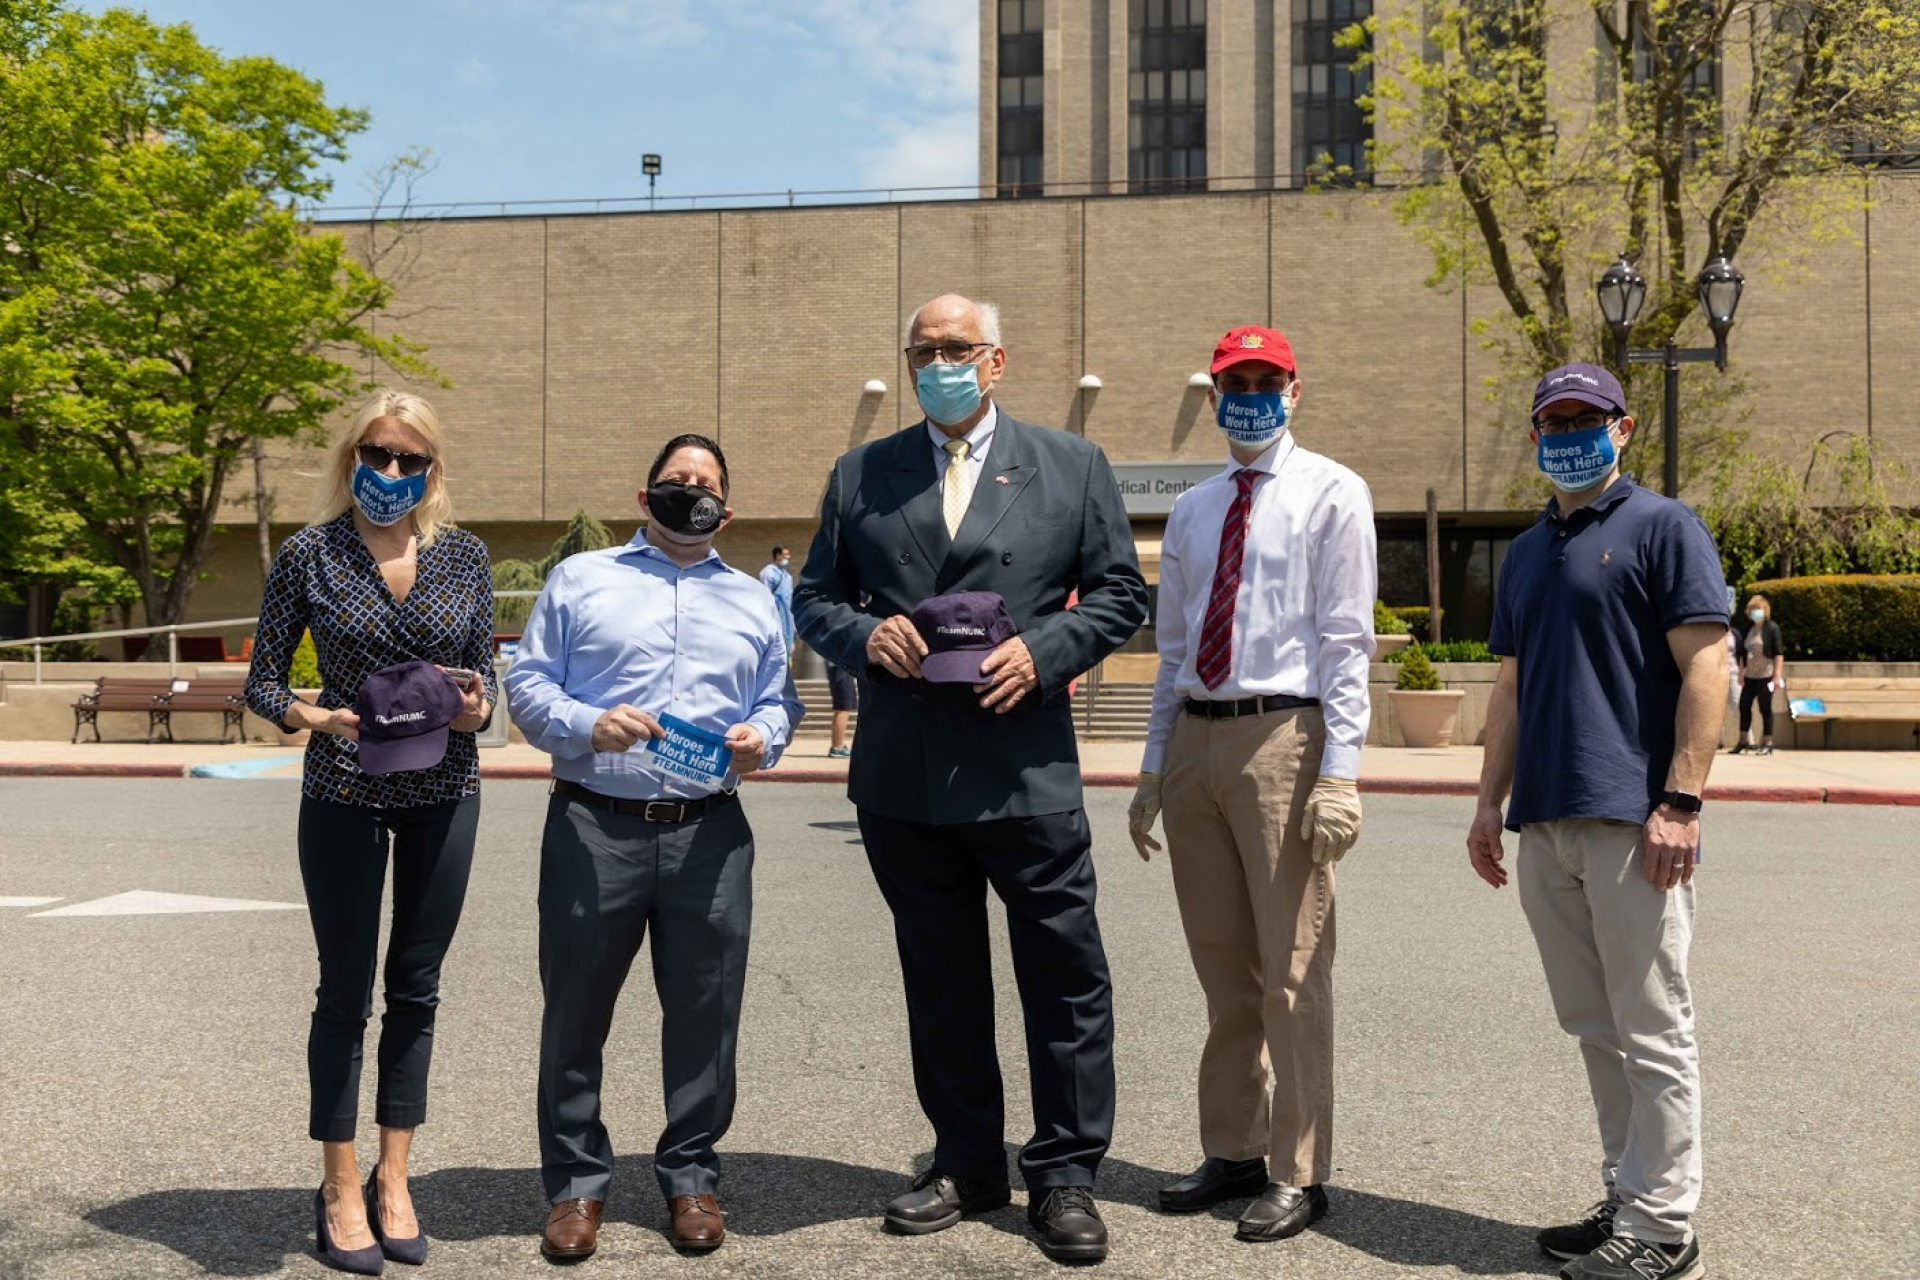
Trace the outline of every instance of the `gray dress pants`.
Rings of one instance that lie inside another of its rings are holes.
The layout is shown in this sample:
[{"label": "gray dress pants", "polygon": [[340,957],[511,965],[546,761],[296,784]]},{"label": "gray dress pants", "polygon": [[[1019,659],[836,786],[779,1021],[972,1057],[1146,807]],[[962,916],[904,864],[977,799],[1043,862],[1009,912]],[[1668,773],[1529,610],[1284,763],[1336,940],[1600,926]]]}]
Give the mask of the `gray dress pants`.
[{"label": "gray dress pants", "polygon": [[545,1189],[552,1204],[574,1198],[607,1199],[614,1154],[600,1111],[603,1051],[621,989],[648,929],[660,1017],[666,1124],[656,1146],[655,1171],[664,1197],[714,1193],[720,1178],[715,1145],[730,1127],[735,1098],[735,1052],[746,968],[751,910],[752,832],[739,802],[724,804],[684,823],[658,823],[610,812],[555,793],[550,802],[542,843],[539,891],[539,961],[545,998],[538,1086],[538,1124]]}]

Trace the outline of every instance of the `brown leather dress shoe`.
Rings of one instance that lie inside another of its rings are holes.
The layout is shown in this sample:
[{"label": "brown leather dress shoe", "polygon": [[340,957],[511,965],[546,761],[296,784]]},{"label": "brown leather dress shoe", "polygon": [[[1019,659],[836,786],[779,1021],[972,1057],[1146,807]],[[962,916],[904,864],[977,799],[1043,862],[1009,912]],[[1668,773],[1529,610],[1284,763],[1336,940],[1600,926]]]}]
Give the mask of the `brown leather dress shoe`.
[{"label": "brown leather dress shoe", "polygon": [[675,1196],[669,1203],[671,1222],[670,1236],[675,1249],[690,1252],[707,1252],[718,1248],[726,1239],[724,1215],[712,1194]]},{"label": "brown leather dress shoe", "polygon": [[551,1260],[576,1261],[591,1256],[595,1251],[604,1206],[602,1201],[576,1197],[553,1205],[543,1234],[541,1252]]}]

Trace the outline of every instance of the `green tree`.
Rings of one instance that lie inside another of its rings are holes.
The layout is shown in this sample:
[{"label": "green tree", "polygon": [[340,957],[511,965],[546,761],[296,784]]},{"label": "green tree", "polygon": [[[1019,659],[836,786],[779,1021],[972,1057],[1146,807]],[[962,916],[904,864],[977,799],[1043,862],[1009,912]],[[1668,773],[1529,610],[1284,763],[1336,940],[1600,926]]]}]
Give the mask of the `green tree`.
[{"label": "green tree", "polygon": [[19,582],[91,580],[106,598],[137,600],[151,624],[182,620],[238,467],[250,466],[254,439],[317,441],[329,414],[363,386],[374,363],[427,376],[417,348],[369,325],[391,296],[391,285],[352,257],[340,236],[317,232],[296,210],[329,190],[321,166],[344,156],[346,140],[367,124],[364,112],[328,105],[318,83],[264,58],[227,58],[201,44],[186,25],[163,27],[124,9],[93,16],[33,0],[0,6],[0,170],[6,180],[0,215],[0,528],[37,530],[38,538],[0,541],[0,574]]},{"label": "green tree", "polygon": [[[1775,261],[1790,261],[1820,240],[1844,233],[1839,216],[1863,201],[1860,158],[1912,149],[1920,138],[1920,16],[1911,0],[1432,0],[1359,23],[1342,38],[1374,85],[1365,103],[1376,126],[1375,170],[1412,181],[1395,199],[1396,212],[1433,255],[1432,283],[1469,281],[1497,288],[1509,322],[1491,336],[1514,382],[1604,349],[1590,287],[1608,261],[1623,250],[1648,280],[1647,302],[1631,340],[1658,347],[1698,320],[1694,280],[1714,255],[1734,256],[1763,229]],[[1642,468],[1659,465],[1657,432],[1635,445]],[[1695,426],[1713,422],[1712,412],[1682,417]],[[1634,403],[1657,401],[1629,389]]]},{"label": "green tree", "polygon": [[[541,589],[548,575],[563,560],[578,553],[602,549],[613,544],[612,534],[604,524],[580,507],[546,557],[537,562],[511,559],[496,560],[493,565],[493,586],[496,591]],[[532,598],[511,598],[496,602],[496,627],[503,631],[518,630],[524,626],[532,606]]]}]

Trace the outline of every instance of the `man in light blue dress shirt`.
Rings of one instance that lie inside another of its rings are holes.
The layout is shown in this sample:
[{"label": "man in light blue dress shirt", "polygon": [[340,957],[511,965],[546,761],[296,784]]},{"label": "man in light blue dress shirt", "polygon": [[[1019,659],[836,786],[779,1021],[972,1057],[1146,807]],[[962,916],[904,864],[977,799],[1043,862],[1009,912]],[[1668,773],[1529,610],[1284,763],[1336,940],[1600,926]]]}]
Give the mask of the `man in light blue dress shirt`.
[{"label": "man in light blue dress shirt", "polygon": [[772,550],[769,563],[761,569],[758,578],[773,597],[777,605],[789,650],[793,648],[794,626],[792,608],[794,580],[788,567],[791,559],[789,547],[777,544]]},{"label": "man in light blue dress shirt", "polygon": [[511,717],[533,745],[552,754],[554,785],[541,844],[539,955],[544,994],[538,1109],[544,1183],[552,1208],[541,1246],[549,1258],[572,1261],[592,1254],[612,1172],[613,1150],[599,1115],[603,1050],[620,990],[647,930],[653,930],[653,968],[661,1011],[666,1124],[656,1149],[655,1172],[669,1207],[672,1241],[685,1252],[711,1250],[724,1240],[715,1145],[730,1125],[734,1101],[734,1061],[751,917],[752,832],[733,790],[739,778],[775,763],[802,715],[788,671],[788,647],[773,600],[755,577],[726,566],[711,544],[730,517],[727,467],[717,442],[690,434],[670,441],[654,461],[639,501],[649,523],[628,545],[571,556],[553,571],[532,610],[506,684]]}]

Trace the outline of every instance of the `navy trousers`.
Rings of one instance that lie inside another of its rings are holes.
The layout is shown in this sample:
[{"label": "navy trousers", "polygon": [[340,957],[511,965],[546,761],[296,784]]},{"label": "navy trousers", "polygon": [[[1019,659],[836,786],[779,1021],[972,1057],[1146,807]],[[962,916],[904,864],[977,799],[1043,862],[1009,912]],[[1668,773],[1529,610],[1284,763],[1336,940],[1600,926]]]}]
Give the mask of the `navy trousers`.
[{"label": "navy trousers", "polygon": [[661,1010],[662,1071],[667,1123],[656,1145],[655,1170],[663,1195],[712,1194],[721,1176],[715,1145],[730,1127],[735,1102],[735,1055],[748,952],[751,905],[752,832],[740,804],[729,803],[683,823],[656,823],[608,812],[556,793],[550,802],[542,843],[539,889],[539,963],[545,996],[538,1087],[538,1123],[545,1189],[551,1203],[579,1197],[605,1201],[613,1170],[613,1149],[600,1113],[603,1053],[622,986],[649,928],[654,982]]},{"label": "navy trousers", "polygon": [[1018,1160],[1029,1190],[1091,1185],[1111,1139],[1115,1107],[1111,982],[1095,913],[1096,885],[1089,828],[1082,810],[958,825],[903,822],[861,809],[859,819],[870,866],[893,915],[907,1003],[917,1097],[936,1134],[935,1166],[959,1179],[1005,1179],[1003,1083],[997,1056],[986,891],[990,885],[1005,906],[1015,977],[1024,1014],[1034,1129]]}]

